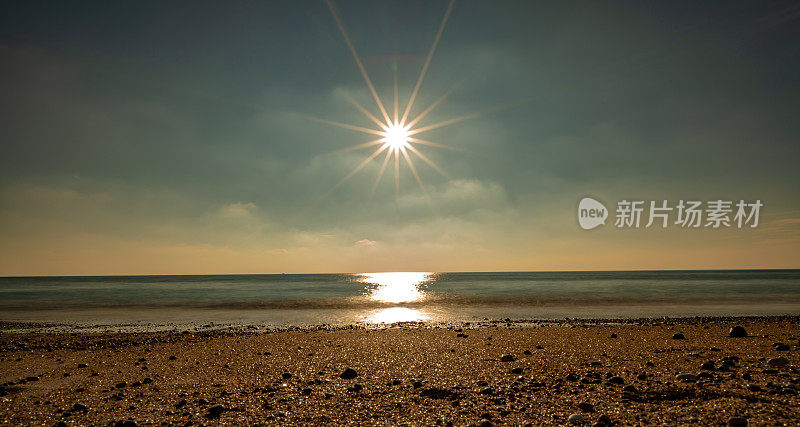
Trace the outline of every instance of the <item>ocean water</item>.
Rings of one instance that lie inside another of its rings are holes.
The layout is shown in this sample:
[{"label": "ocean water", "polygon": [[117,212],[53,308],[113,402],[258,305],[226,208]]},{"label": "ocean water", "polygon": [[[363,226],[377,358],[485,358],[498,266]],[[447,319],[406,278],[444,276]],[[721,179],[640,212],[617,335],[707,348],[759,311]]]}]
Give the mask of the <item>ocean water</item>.
[{"label": "ocean water", "polygon": [[0,277],[0,321],[47,323],[89,328],[121,326],[161,329],[231,325],[275,326],[361,323],[376,324],[408,321],[449,322],[504,318],[523,319],[614,318],[710,315],[755,315],[800,314],[800,270],[727,270],[719,271],[539,272],[434,273],[412,272],[344,274],[201,275],[185,276],[41,277]]}]

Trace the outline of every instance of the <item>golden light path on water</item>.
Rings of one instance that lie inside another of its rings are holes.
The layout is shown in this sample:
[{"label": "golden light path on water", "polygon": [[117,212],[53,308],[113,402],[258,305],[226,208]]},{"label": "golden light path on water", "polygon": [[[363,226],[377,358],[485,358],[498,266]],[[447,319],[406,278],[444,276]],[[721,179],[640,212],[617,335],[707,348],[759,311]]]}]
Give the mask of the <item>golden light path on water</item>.
[{"label": "golden light path on water", "polygon": [[[359,280],[367,285],[366,290],[366,296],[369,300],[391,304],[397,304],[417,302],[423,301],[426,297],[425,292],[419,287],[433,274],[429,272],[386,272],[384,273],[368,273],[362,274]],[[427,320],[431,317],[422,310],[405,307],[393,307],[375,310],[364,317],[366,321],[373,323],[390,323]]]}]

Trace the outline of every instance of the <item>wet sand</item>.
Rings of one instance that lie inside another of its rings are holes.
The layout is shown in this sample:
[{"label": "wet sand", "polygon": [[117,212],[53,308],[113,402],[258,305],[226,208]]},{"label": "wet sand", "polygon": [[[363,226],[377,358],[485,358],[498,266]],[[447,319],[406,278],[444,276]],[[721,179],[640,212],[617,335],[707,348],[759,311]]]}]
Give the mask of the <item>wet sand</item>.
[{"label": "wet sand", "polygon": [[[48,334],[0,333],[0,425],[112,425],[128,418],[138,425],[368,424],[485,425],[565,425],[573,421],[583,425],[745,425],[797,425],[800,421],[800,362],[798,317],[651,319],[546,323],[486,322],[435,327],[411,324],[382,328],[320,328],[259,332],[236,330],[174,333]],[[745,326],[748,337],[729,338],[729,329],[735,325]]]}]

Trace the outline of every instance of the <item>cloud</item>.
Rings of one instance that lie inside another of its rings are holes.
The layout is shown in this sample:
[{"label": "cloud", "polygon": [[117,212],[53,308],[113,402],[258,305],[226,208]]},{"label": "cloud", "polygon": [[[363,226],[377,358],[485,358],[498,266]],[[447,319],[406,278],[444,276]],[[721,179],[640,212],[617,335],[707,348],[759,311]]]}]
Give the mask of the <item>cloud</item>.
[{"label": "cloud", "polygon": [[238,202],[224,206],[220,208],[220,216],[224,218],[229,219],[251,218],[253,213],[257,208],[253,202],[243,203]]},{"label": "cloud", "polygon": [[377,246],[378,242],[372,240],[366,239],[362,239],[355,242],[354,242],[353,246],[356,247],[369,248],[373,248]]}]

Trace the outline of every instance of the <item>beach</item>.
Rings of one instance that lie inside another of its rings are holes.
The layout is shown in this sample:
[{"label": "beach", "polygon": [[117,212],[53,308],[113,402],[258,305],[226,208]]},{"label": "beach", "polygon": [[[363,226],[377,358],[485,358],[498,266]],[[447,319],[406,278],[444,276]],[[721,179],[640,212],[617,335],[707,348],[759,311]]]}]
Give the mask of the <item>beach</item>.
[{"label": "beach", "polygon": [[[373,326],[336,326],[296,327],[254,332],[246,327],[129,333],[0,333],[0,424],[12,425],[115,425],[186,425],[330,424],[499,425],[793,425],[799,418],[800,362],[798,316],[766,317],[678,318],[537,321],[505,320],[454,323],[443,325],[415,322]],[[729,337],[729,330],[742,325],[747,337]]]}]

